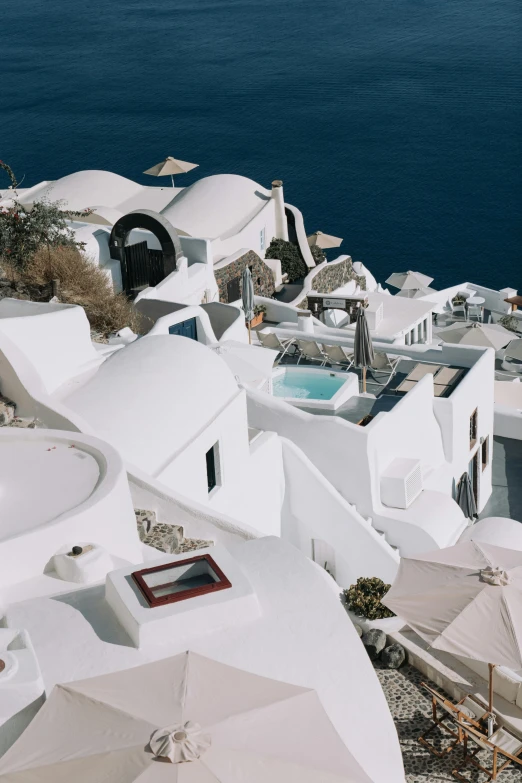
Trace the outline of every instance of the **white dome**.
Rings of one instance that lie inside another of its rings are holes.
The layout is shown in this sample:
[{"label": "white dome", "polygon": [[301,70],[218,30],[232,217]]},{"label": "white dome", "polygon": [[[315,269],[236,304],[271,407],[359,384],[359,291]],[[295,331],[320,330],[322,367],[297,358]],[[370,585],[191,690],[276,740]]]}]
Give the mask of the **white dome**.
[{"label": "white dome", "polygon": [[223,175],[208,176],[196,182],[177,195],[163,211],[163,215],[177,228],[191,236],[212,239],[219,237],[225,238],[236,233],[245,225],[265,206],[271,197],[271,193],[253,180],[237,175]]},{"label": "white dome", "polygon": [[85,419],[97,434],[117,448],[124,459],[149,473],[154,473],[187,444],[239,393],[233,374],[222,359],[200,343],[184,337],[169,335],[146,336],[118,351],[103,364],[92,379],[68,397],[65,404]]},{"label": "white dome", "polygon": [[143,190],[143,186],[112,172],[100,170],[85,170],[68,175],[49,184],[35,195],[28,193],[19,200],[23,203],[29,203],[34,200],[63,201],[70,210],[79,210],[98,205],[114,208]]}]

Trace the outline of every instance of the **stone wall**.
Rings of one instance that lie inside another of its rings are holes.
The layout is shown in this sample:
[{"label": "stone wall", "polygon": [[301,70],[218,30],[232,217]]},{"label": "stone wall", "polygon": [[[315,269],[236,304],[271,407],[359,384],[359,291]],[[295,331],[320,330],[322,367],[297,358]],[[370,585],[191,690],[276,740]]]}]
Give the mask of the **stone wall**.
[{"label": "stone wall", "polygon": [[[362,290],[366,290],[366,281],[364,276],[357,275],[354,270],[351,258],[348,258],[338,263],[328,263],[312,280],[312,287],[315,292],[325,294],[330,293],[352,280],[356,282]],[[304,309],[308,308],[307,296],[299,303],[298,307]]]},{"label": "stone wall", "polygon": [[7,298],[13,298],[25,300],[29,300],[39,302],[48,302],[53,295],[51,283],[43,285],[27,285],[22,282],[14,282],[0,277],[0,299]]},{"label": "stone wall", "polygon": [[253,251],[249,251],[226,266],[215,270],[216,281],[219,289],[219,298],[220,302],[228,303],[228,298],[227,285],[229,281],[241,276],[243,271],[246,267],[250,267],[254,286],[254,291],[256,295],[267,297],[272,297],[275,291],[275,285],[272,271],[264,261]]}]

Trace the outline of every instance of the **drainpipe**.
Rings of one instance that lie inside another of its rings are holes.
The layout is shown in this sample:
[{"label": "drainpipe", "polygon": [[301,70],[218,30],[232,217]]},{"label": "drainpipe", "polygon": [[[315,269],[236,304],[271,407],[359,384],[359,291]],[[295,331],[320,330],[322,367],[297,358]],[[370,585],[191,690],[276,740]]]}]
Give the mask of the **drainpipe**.
[{"label": "drainpipe", "polygon": [[288,229],[285,208],[283,190],[283,182],[280,180],[274,180],[272,183],[272,197],[275,203],[275,220],[276,238],[288,241]]}]

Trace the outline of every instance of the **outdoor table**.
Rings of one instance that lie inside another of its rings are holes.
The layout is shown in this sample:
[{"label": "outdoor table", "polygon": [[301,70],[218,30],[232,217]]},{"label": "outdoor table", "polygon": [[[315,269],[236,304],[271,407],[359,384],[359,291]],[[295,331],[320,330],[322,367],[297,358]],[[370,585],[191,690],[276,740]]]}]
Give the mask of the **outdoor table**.
[{"label": "outdoor table", "polygon": [[471,296],[466,300],[466,304],[469,305],[483,305],[485,302],[485,298],[480,296]]}]

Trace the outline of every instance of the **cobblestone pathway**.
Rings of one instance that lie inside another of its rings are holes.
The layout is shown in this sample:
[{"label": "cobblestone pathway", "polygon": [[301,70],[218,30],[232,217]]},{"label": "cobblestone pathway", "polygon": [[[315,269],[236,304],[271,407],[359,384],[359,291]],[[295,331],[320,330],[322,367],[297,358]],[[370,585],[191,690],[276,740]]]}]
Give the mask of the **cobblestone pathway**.
[{"label": "cobblestone pathway", "polygon": [[[417,740],[420,734],[430,726],[431,703],[419,684],[427,679],[410,665],[397,670],[382,669],[377,661],[375,666],[377,674],[386,697],[397,729],[402,750],[407,783],[438,783],[442,781],[456,782],[451,772],[462,759],[461,749],[455,749],[444,758],[440,759],[429,753]],[[522,766],[517,770],[509,766],[498,778],[501,783],[522,783]],[[486,775],[478,770],[467,767],[463,775],[472,783],[482,783],[487,780]],[[436,747],[441,735],[434,731],[431,736]],[[487,767],[492,756],[487,753],[481,756]],[[440,747],[447,745],[448,741],[442,740]]]}]

